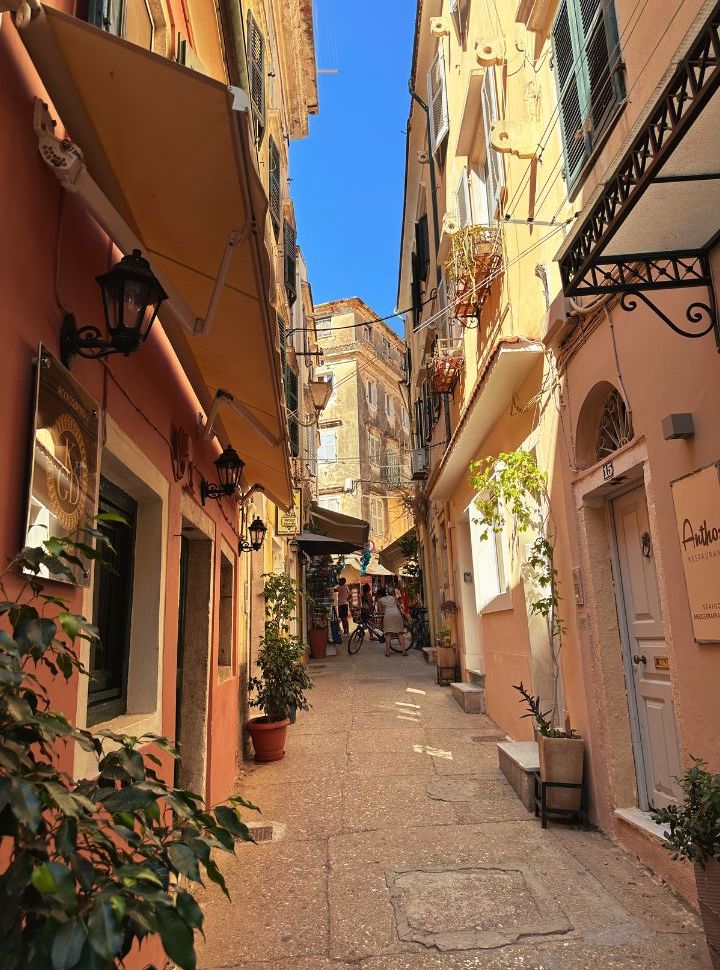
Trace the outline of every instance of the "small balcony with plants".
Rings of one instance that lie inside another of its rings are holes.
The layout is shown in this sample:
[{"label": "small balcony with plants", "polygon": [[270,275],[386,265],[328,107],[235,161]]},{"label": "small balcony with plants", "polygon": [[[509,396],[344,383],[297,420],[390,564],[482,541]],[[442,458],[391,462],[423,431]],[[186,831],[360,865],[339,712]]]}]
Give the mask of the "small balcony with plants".
[{"label": "small balcony with plants", "polygon": [[455,316],[462,321],[468,318],[479,318],[493,281],[502,270],[504,260],[501,224],[496,223],[491,225],[473,224],[456,227],[450,235],[449,253],[445,263],[445,271],[448,282],[449,298]]},{"label": "small balcony with plants", "polygon": [[451,394],[457,384],[465,365],[464,345],[462,339],[454,338],[437,338],[434,343],[432,351],[427,360],[426,373],[431,383],[433,392],[439,394]]}]

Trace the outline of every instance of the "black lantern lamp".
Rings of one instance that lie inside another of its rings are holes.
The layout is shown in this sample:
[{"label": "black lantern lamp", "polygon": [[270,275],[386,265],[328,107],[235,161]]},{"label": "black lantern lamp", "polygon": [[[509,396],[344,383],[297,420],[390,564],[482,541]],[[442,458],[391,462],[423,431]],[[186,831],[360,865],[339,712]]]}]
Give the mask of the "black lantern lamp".
[{"label": "black lantern lamp", "polygon": [[232,447],[228,445],[215,462],[218,475],[218,485],[211,484],[202,479],[201,484],[201,501],[204,506],[207,498],[219,500],[226,496],[233,495],[237,490],[244,465],[243,461]]},{"label": "black lantern lamp", "polygon": [[110,271],[95,278],[102,290],[105,321],[108,338],[102,337],[100,329],[93,326],[78,327],[72,314],[65,315],[60,340],[61,359],[68,368],[76,355],[98,360],[117,352],[127,356],[136,351],[147,337],[163,301],[167,299],[167,295],[151,270],[149,263],[136,248],[131,255],[123,257]]},{"label": "black lantern lamp", "polygon": [[241,538],[238,547],[238,553],[253,551],[259,551],[263,544],[267,529],[263,521],[257,515],[248,528],[249,542],[247,538]]}]

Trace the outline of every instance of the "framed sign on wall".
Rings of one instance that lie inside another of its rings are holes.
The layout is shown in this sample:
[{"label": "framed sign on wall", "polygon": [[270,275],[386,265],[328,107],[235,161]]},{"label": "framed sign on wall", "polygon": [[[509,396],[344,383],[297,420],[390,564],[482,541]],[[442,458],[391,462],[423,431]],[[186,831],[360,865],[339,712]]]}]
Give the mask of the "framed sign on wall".
[{"label": "framed sign on wall", "polygon": [[703,468],[671,483],[682,560],[688,595],[694,638],[699,643],[720,643],[720,462]]},{"label": "framed sign on wall", "polygon": [[289,537],[298,535],[302,530],[302,493],[301,489],[293,489],[293,507],[288,511],[284,511],[278,508],[276,510],[276,535]]},{"label": "framed sign on wall", "polygon": [[[37,357],[35,390],[33,439],[25,536],[25,545],[37,546],[50,537],[71,537],[77,541],[89,541],[81,530],[94,525],[99,481],[99,407],[63,365],[41,344]],[[90,579],[90,560],[82,567],[72,565],[78,585],[87,586]],[[65,582],[62,577],[52,577]]]}]

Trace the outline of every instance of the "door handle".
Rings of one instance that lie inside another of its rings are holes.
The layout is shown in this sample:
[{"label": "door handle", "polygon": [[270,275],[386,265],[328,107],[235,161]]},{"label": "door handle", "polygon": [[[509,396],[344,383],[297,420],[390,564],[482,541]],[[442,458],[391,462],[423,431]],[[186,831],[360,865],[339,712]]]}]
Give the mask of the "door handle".
[{"label": "door handle", "polygon": [[645,655],[641,655],[635,654],[632,658],[634,664],[639,665],[640,663],[645,664],[647,663],[647,659]]}]

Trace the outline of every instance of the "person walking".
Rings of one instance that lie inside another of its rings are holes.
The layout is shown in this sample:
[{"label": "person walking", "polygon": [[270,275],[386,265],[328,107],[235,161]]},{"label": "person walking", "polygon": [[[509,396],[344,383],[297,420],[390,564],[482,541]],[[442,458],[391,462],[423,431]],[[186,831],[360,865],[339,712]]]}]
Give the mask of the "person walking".
[{"label": "person walking", "polygon": [[381,614],[383,631],[386,638],[386,656],[390,656],[390,636],[396,636],[400,645],[403,656],[407,656],[407,649],[405,641],[405,632],[404,621],[395,596],[382,587],[378,590],[377,607]]},{"label": "person walking", "polygon": [[337,598],[338,614],[345,634],[349,633],[349,591],[347,585],[347,581],[345,577],[341,577],[338,581],[335,591]]}]

